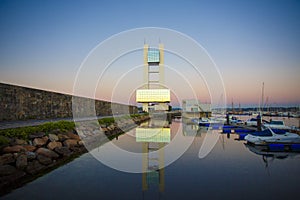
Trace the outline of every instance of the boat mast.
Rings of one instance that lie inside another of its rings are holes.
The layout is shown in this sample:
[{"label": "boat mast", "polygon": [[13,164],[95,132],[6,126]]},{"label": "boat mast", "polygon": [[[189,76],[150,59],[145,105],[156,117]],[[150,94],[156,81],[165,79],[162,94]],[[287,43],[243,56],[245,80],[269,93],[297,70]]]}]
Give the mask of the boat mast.
[{"label": "boat mast", "polygon": [[235,110],[234,112],[234,108],[233,97],[232,100],[232,114],[234,114]]},{"label": "boat mast", "polygon": [[269,107],[269,96],[267,96],[266,99],[264,107],[265,107],[267,112],[270,112]]},{"label": "boat mast", "polygon": [[262,91],[261,104],[261,112],[263,112],[264,102],[264,81],[262,84]]}]

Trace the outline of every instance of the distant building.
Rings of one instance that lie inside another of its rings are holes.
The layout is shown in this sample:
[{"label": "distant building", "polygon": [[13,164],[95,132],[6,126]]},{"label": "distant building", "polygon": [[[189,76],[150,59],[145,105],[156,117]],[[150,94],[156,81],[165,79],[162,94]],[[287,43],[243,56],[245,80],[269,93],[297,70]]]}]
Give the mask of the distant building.
[{"label": "distant building", "polygon": [[188,118],[195,118],[206,117],[210,117],[212,112],[211,109],[211,104],[204,104],[199,101],[200,100],[194,99],[189,99],[187,100],[183,100],[182,103],[182,116]]}]

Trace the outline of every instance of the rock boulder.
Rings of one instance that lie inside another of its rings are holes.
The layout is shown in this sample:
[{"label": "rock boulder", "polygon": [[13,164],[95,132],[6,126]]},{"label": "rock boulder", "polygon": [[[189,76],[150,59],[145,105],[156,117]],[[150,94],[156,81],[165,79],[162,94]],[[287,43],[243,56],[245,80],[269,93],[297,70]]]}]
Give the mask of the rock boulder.
[{"label": "rock boulder", "polygon": [[34,160],[36,157],[36,153],[34,152],[27,151],[29,152],[26,152],[28,162],[29,161]]},{"label": "rock boulder", "polygon": [[8,154],[4,154],[0,156],[0,165],[6,165],[4,164],[14,163],[15,161],[14,157],[12,153],[6,153]]},{"label": "rock boulder", "polygon": [[80,139],[79,135],[77,135],[71,132],[67,132],[66,136],[67,135],[70,139],[80,140]]},{"label": "rock boulder", "polygon": [[64,141],[70,138],[66,135],[64,134],[58,134],[59,141],[63,142]]},{"label": "rock boulder", "polygon": [[27,143],[27,141],[20,139],[15,139],[14,144],[17,145],[26,145]]},{"label": "rock boulder", "polygon": [[26,172],[32,175],[35,174],[39,173],[40,172],[45,168],[47,167],[43,165],[37,160],[32,161],[34,162],[29,162],[27,167],[26,168]]},{"label": "rock boulder", "polygon": [[40,163],[44,165],[48,165],[52,163],[52,159],[48,157],[42,155],[38,155],[37,158],[37,159]]},{"label": "rock boulder", "polygon": [[47,148],[51,150],[53,150],[58,147],[62,147],[62,143],[60,142],[53,141],[49,143],[48,142]]},{"label": "rock boulder", "polygon": [[58,154],[53,151],[46,148],[40,148],[35,152],[39,155],[42,155],[48,157],[52,159],[53,158],[58,158],[59,156]]},{"label": "rock boulder", "polygon": [[64,146],[68,147],[69,148],[76,146],[77,146],[77,142],[79,142],[75,139],[69,139],[64,141]]},{"label": "rock boulder", "polygon": [[22,146],[28,151],[31,152],[35,151],[37,147],[30,145],[26,145]]},{"label": "rock boulder", "polygon": [[48,138],[49,137],[45,136],[41,138],[35,138],[33,141],[33,145],[39,147],[40,147],[46,144],[48,140]]},{"label": "rock boulder", "polygon": [[21,154],[16,160],[16,167],[19,169],[25,169],[27,165],[27,155],[25,154]]},{"label": "rock boulder", "polygon": [[25,152],[26,150],[23,146],[19,145],[16,145],[12,146],[8,146],[3,149],[3,152],[6,153],[12,153]]},{"label": "rock boulder", "polygon": [[49,139],[51,142],[58,141],[59,140],[58,136],[54,134],[49,134],[48,137],[49,135]]},{"label": "rock boulder", "polygon": [[0,176],[5,176],[13,174],[17,172],[18,171],[14,166],[8,165],[1,165],[0,168]]},{"label": "rock boulder", "polygon": [[69,149],[70,148],[64,147],[58,147],[54,149],[54,151],[61,155],[65,157],[69,157],[72,153]]}]

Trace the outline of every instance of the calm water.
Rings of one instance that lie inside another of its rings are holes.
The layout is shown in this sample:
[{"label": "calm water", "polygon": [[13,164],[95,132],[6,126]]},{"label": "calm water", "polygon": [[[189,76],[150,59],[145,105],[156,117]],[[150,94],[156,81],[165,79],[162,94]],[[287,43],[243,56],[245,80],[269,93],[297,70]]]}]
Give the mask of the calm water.
[{"label": "calm water", "polygon": [[[279,152],[265,156],[254,153],[257,149],[249,150],[244,141],[235,140],[239,137],[235,134],[227,135],[222,133],[212,151],[203,159],[198,158],[199,150],[207,132],[192,124],[184,124],[180,121],[173,121],[170,125],[171,142],[177,134],[179,138],[176,144],[180,149],[181,143],[196,136],[189,147],[180,158],[163,169],[147,173],[131,173],[121,172],[110,168],[98,161],[89,153],[83,155],[72,162],[49,173],[3,197],[3,199],[98,199],[282,199],[294,199],[300,196],[299,186],[300,176],[300,154]],[[145,143],[133,136],[137,136],[139,130],[135,129],[111,142],[125,150],[135,152],[142,152]],[[166,152],[162,160],[167,161],[170,154]],[[169,139],[163,137],[163,142]]]}]

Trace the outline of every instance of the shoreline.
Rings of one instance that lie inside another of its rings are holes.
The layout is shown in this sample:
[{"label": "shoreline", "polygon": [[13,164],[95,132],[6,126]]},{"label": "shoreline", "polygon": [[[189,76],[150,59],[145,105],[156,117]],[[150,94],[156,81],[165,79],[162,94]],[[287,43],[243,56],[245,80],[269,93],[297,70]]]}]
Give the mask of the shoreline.
[{"label": "shoreline", "polygon": [[[73,127],[73,130],[64,131],[52,130],[48,133],[39,132],[28,135],[28,140],[16,138],[10,138],[9,144],[0,146],[0,196],[3,196],[9,193],[15,189],[19,188],[32,181],[70,162],[84,154],[89,152],[86,148],[84,144],[86,140],[83,141],[79,136],[76,130]],[[127,128],[123,128],[118,127],[118,124],[113,121],[113,123],[101,125],[101,128],[104,132],[106,136],[103,140],[103,143],[98,144],[97,135],[95,138],[91,137],[91,141],[97,142],[96,144],[100,145],[113,139],[136,127],[143,122],[149,120],[149,115],[139,115],[123,121],[123,125]]]}]

